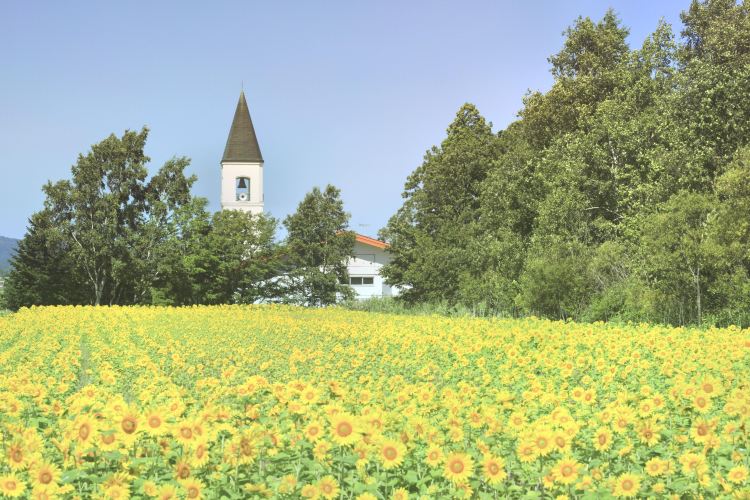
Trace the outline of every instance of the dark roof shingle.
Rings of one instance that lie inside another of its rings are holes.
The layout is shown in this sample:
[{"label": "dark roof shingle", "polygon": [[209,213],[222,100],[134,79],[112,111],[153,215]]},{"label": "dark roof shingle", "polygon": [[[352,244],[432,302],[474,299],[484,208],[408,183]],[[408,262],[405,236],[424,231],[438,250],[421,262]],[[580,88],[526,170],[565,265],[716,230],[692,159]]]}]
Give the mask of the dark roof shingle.
[{"label": "dark roof shingle", "polygon": [[243,90],[240,95],[222,160],[222,162],[263,162],[263,160],[244,94]]}]

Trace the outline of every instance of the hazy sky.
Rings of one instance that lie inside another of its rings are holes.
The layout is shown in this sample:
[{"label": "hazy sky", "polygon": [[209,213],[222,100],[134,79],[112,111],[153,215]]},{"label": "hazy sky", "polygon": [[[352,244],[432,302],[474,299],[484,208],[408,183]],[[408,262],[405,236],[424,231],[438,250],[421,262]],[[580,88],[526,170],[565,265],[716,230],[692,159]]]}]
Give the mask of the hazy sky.
[{"label": "hazy sky", "polygon": [[444,138],[445,130],[463,102],[473,102],[498,131],[514,119],[527,89],[547,90],[552,82],[546,58],[561,49],[563,31],[579,14],[598,20],[611,5],[631,31],[630,44],[637,47],[663,17],[680,31],[679,13],[690,1],[467,1],[224,1],[32,2],[0,0],[0,236],[22,237],[29,215],[42,207],[41,187],[46,181],[68,178],[76,156],[111,133],[148,126],[151,130],[147,146],[152,172],[173,155],[192,158],[190,171],[199,177],[194,192],[209,199],[212,211],[218,209],[220,162],[242,81],[265,162],[265,210],[282,220],[313,186],[331,183],[341,188],[353,230],[374,236],[401,204],[401,193],[406,176],[421,163],[424,152]]}]

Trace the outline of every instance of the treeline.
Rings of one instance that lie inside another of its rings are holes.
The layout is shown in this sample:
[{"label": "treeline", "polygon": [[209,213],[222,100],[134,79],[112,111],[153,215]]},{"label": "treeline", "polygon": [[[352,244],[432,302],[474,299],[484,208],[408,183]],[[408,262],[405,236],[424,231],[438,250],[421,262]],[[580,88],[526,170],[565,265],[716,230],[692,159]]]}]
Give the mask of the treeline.
[{"label": "treeline", "polygon": [[189,162],[186,158],[173,158],[149,179],[147,168],[148,158],[144,153],[148,129],[138,132],[126,131],[122,137],[111,136],[95,145],[72,166],[70,179],[44,185],[45,207],[30,218],[26,235],[20,242],[4,287],[3,306],[14,310],[24,306],[67,304],[168,304],[175,305],[270,302],[324,305],[352,296],[352,288],[341,283],[348,282],[345,261],[353,254],[354,234],[348,230],[349,214],[345,213],[338,189],[330,185],[322,190],[315,188],[301,201],[296,212],[282,221],[288,232],[284,241],[276,242],[277,220],[266,215],[253,215],[237,211],[222,211],[212,214],[206,210],[207,200],[190,194],[196,177],[184,175]]},{"label": "treeline", "polygon": [[411,304],[438,303],[516,315],[529,314],[584,320],[641,320],[678,324],[750,324],[750,6],[730,0],[694,1],[681,15],[683,26],[680,38],[662,21],[640,47],[630,48],[626,41],[628,31],[611,10],[598,22],[580,17],[567,31],[562,50],[548,59],[555,82],[549,91],[526,94],[517,120],[497,134],[473,105],[465,104],[459,111],[440,147],[433,147],[405,184],[403,205],[380,233],[391,245],[393,260],[383,271],[390,283],[404,287],[402,299]]}]

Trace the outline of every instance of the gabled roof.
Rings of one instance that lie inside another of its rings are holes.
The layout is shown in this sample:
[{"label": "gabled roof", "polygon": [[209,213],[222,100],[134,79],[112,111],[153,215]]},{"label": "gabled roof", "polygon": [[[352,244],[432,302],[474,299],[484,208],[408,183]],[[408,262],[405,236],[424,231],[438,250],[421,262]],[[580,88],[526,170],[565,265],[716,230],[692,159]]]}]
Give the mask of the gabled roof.
[{"label": "gabled roof", "polygon": [[355,241],[360,243],[382,249],[388,249],[390,245],[385,242],[366,236],[356,233]]},{"label": "gabled roof", "polygon": [[222,163],[227,162],[263,162],[263,160],[246,101],[244,91],[242,91],[236,109],[223,156]]}]

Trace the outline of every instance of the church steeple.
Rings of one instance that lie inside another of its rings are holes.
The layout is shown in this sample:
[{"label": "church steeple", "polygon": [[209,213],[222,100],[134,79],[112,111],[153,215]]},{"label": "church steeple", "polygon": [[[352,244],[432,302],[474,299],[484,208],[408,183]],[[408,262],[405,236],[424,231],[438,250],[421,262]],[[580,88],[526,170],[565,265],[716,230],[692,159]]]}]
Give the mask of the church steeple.
[{"label": "church steeple", "polygon": [[263,160],[249,111],[243,90],[241,91],[223,156],[222,163],[229,162],[263,162]]},{"label": "church steeple", "polygon": [[221,163],[221,209],[239,210],[256,214],[262,213],[264,209],[263,176],[263,160],[244,94],[241,91]]}]

